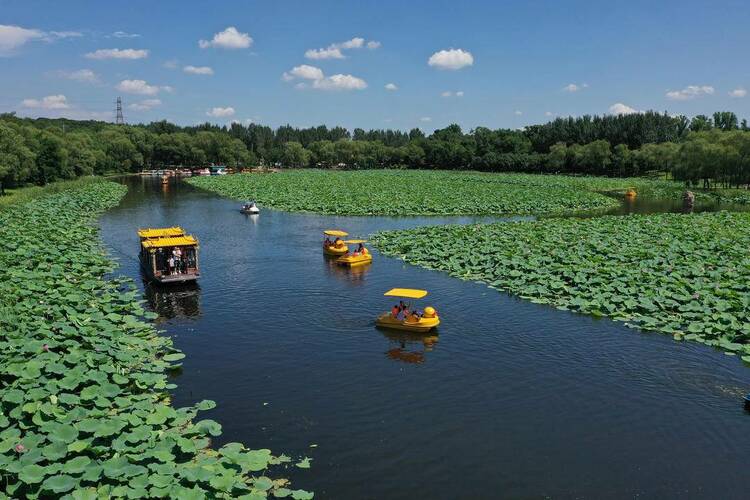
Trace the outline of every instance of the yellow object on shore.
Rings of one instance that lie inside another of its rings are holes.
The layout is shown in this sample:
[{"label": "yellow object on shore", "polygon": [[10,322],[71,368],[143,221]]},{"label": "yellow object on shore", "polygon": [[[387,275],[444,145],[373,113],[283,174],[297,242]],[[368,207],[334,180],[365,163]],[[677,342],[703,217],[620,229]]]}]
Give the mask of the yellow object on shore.
[{"label": "yellow object on shore", "polygon": [[638,195],[637,194],[635,190],[636,189],[630,188],[625,192],[625,196],[628,198],[634,198]]}]

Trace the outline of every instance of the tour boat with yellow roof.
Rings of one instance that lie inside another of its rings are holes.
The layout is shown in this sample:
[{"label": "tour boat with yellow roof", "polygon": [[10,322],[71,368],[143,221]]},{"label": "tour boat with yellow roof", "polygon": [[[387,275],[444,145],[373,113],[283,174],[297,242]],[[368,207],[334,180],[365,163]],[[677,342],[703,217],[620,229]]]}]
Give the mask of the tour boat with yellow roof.
[{"label": "tour boat with yellow roof", "polygon": [[343,244],[350,245],[359,245],[353,252],[348,252],[344,255],[334,261],[339,265],[352,267],[369,264],[372,262],[372,256],[367,248],[363,245],[367,240],[357,239],[353,240],[345,240]]},{"label": "tour boat with yellow roof", "polygon": [[[438,326],[440,322],[437,312],[434,307],[429,306],[424,308],[423,312],[410,311],[411,302],[407,302],[402,309],[399,304],[395,305],[390,312],[385,312],[378,317],[375,324],[380,327],[407,331],[419,333],[426,333]],[[394,288],[384,293],[384,296],[412,299],[416,300],[424,297],[429,293],[425,290],[398,288]]]},{"label": "tour boat with yellow roof", "polygon": [[164,284],[169,283],[180,283],[197,280],[200,275],[198,260],[198,241],[194,236],[186,234],[181,227],[175,226],[167,228],[148,228],[139,230],[140,246],[139,259],[146,278],[149,280]]},{"label": "tour boat with yellow roof", "polygon": [[[348,247],[342,239],[348,235],[348,233],[344,231],[331,229],[323,232],[325,238],[323,242],[323,248],[324,254],[332,256],[343,256],[349,251]],[[331,240],[331,236],[336,239]]]}]

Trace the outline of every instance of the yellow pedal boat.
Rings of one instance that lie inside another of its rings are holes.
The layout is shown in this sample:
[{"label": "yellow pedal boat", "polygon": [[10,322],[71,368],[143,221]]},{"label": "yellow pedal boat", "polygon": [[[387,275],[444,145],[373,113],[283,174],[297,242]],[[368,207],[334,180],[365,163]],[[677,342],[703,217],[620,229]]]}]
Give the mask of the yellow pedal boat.
[{"label": "yellow pedal boat", "polygon": [[[426,333],[438,326],[440,322],[437,312],[433,307],[426,307],[421,315],[409,313],[410,303],[405,304],[405,312],[399,312],[394,315],[394,311],[382,313],[376,320],[376,325],[383,328],[395,329],[418,333]],[[424,297],[429,293],[424,290],[394,288],[385,293],[384,296],[414,299],[419,299]]]},{"label": "yellow pedal boat", "polygon": [[367,241],[359,239],[360,240],[348,240],[344,241],[344,244],[349,245],[360,245],[354,252],[345,254],[334,261],[339,265],[352,267],[369,264],[372,262],[372,256],[368,250],[363,245]]},{"label": "yellow pedal boat", "polygon": [[[326,230],[322,233],[326,236],[323,242],[323,248],[324,254],[332,256],[343,256],[349,251],[348,247],[341,238],[348,236],[347,232],[339,230]],[[333,237],[336,239],[332,240],[328,237]]]}]

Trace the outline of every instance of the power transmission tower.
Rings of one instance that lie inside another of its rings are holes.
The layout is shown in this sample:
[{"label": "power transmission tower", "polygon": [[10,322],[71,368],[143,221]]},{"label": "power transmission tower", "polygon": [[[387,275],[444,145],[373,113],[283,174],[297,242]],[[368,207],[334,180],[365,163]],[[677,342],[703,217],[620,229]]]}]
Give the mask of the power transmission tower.
[{"label": "power transmission tower", "polygon": [[124,119],[122,109],[122,101],[121,97],[117,96],[116,107],[116,124],[120,125],[124,124]]}]

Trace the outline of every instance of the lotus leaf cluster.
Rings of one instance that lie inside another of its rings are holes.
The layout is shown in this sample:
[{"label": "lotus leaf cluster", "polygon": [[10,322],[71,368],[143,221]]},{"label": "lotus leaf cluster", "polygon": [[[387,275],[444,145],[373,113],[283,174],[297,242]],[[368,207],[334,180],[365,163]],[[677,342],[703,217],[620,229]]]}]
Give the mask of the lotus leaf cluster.
[{"label": "lotus leaf cluster", "polygon": [[268,449],[248,449],[236,442],[213,451],[210,440],[221,433],[221,425],[211,419],[197,419],[198,412],[214,408],[213,401],[202,401],[192,407],[175,408],[170,405],[168,372],[179,366],[184,355],[172,347],[171,339],[159,335],[147,320],[155,316],[144,310],[131,281],[103,279],[114,267],[101,246],[94,223],[97,215],[118,203],[127,188],[111,182],[72,183],[68,189],[57,189],[34,200],[13,205],[0,212],[0,428],[0,497],[25,498],[65,497],[70,499],[171,497],[185,499],[214,498],[312,497],[311,493],[290,489],[287,479],[270,479],[267,474],[270,466],[290,462],[286,456],[274,456]]},{"label": "lotus leaf cluster", "polygon": [[492,287],[538,303],[553,305],[560,309],[612,318],[643,329],[672,334],[676,340],[693,340],[743,356],[743,360],[750,361],[750,213],[717,212],[690,215],[674,214],[607,216],[589,219],[563,218],[496,224],[429,227],[410,230],[378,233],[372,240],[381,251],[427,268],[441,270],[463,279],[482,281]]},{"label": "lotus leaf cluster", "polygon": [[[633,183],[626,179],[610,180],[605,185],[591,177],[583,178],[518,174],[494,174],[471,172],[408,170],[323,171],[319,170],[292,170],[273,174],[253,174],[191,178],[187,181],[194,185],[234,199],[254,199],[265,206],[283,210],[338,215],[383,215],[398,216],[421,215],[460,215],[547,214],[617,207],[620,202],[614,198],[595,192],[594,188],[626,190]],[[674,192],[676,184],[669,182],[669,188]],[[653,181],[640,180],[645,184]]]}]

